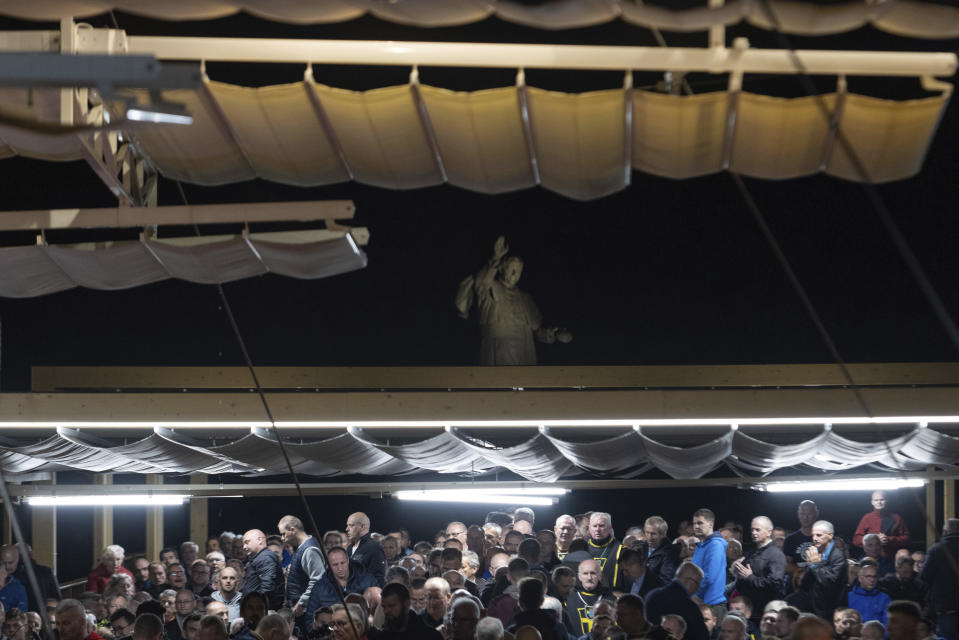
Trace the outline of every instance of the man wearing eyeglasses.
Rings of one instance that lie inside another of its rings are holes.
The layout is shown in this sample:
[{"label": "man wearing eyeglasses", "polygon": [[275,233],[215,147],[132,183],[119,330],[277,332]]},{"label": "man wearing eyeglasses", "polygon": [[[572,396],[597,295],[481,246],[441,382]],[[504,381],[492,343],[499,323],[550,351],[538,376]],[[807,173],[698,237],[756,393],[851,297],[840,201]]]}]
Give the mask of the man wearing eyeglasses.
[{"label": "man wearing eyeglasses", "polygon": [[109,616],[110,626],[116,639],[119,640],[132,636],[136,617],[134,613],[128,609],[123,608],[116,611]]},{"label": "man wearing eyeglasses", "polygon": [[193,591],[184,588],[177,591],[175,599],[174,609],[175,613],[174,618],[165,625],[165,630],[168,640],[184,640],[184,625],[187,618],[195,611],[197,604],[197,597]]},{"label": "man wearing eyeglasses", "polygon": [[683,618],[688,626],[683,640],[708,640],[710,635],[699,607],[692,599],[693,594],[699,592],[703,579],[703,570],[689,561],[685,561],[677,568],[674,580],[669,584],[650,591],[645,598],[646,609],[645,614],[649,624],[660,625],[663,615],[676,614]]},{"label": "man wearing eyeglasses", "polygon": [[186,588],[187,584],[187,577],[184,569],[182,565],[178,563],[174,563],[169,565],[167,572],[167,579],[171,588],[175,590],[180,590]]}]

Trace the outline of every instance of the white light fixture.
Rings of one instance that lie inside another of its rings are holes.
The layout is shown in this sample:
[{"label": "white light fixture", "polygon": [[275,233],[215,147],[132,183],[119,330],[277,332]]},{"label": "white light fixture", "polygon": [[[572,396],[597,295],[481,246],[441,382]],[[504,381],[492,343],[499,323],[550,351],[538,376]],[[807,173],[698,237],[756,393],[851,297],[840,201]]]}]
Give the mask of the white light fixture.
[{"label": "white light fixture", "polygon": [[26,502],[32,506],[158,506],[181,505],[190,498],[184,494],[101,494],[103,495],[49,496],[31,496],[26,498]]},{"label": "white light fixture", "polygon": [[193,117],[180,108],[178,113],[172,105],[157,106],[151,106],[140,105],[126,109],[126,119],[141,122],[148,122],[158,124],[192,125],[193,121]]},{"label": "white light fixture", "polygon": [[568,493],[568,489],[554,488],[533,488],[519,487],[514,488],[455,489],[443,490],[398,491],[393,494],[397,499],[407,501],[440,502],[453,502],[479,504],[521,504],[543,506],[550,506],[556,503],[556,497]]},{"label": "white light fixture", "polygon": [[771,492],[810,492],[833,491],[861,491],[894,490],[901,488],[916,488],[924,486],[928,481],[920,478],[900,479],[855,478],[818,481],[798,481],[792,482],[768,483],[759,487],[764,490]]}]

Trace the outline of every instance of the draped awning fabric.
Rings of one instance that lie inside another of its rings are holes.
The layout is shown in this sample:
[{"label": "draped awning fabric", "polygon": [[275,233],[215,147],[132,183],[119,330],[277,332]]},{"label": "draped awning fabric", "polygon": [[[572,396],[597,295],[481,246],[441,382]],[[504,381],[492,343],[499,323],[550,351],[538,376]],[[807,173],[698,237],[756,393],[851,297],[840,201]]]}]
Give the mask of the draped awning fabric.
[{"label": "draped awning fabric", "polygon": [[204,284],[221,283],[268,273],[306,279],[329,277],[366,267],[366,255],[348,235],[337,239],[309,242],[280,242],[263,239],[273,234],[252,234],[229,239],[154,240],[139,242],[116,243],[104,248],[96,248],[37,245],[0,248],[0,297],[34,297],[80,286],[94,289],[111,290],[130,288],[170,278],[175,278]]},{"label": "draped awning fabric", "polygon": [[[406,434],[399,442],[374,429],[348,428],[331,437],[286,442],[287,452],[296,472],[305,476],[326,477],[348,475],[392,476],[428,471],[444,474],[474,474],[504,468],[530,481],[547,482],[582,474],[614,478],[635,478],[655,468],[676,479],[698,479],[724,464],[745,476],[763,476],[782,468],[804,468],[835,472],[870,466],[911,471],[934,465],[954,470],[959,456],[959,437],[921,426],[897,430],[884,439],[825,426],[819,431],[791,437],[795,441],[784,444],[776,429],[750,428],[750,435],[731,427],[712,428],[708,434],[684,437],[681,445],[663,442],[660,432],[651,433],[641,427],[613,429],[617,433],[591,436],[589,429],[519,428],[501,431],[509,439],[497,444],[458,427],[417,437]],[[287,474],[287,466],[271,431],[259,429],[231,441],[214,443],[197,441],[187,435],[162,428],[137,441],[120,443],[98,440],[72,429],[61,429],[37,442],[27,444],[0,437],[0,463],[11,473],[69,470],[139,473],[236,473],[252,477]]]},{"label": "draped awning fabric", "polygon": [[[0,0],[0,13],[19,18],[37,20],[56,20],[64,16],[85,17],[118,10],[165,20],[199,20],[220,18],[242,11],[269,20],[295,24],[332,23],[355,19],[368,14],[387,21],[421,27],[447,27],[477,22],[492,16],[525,26],[554,30],[587,27],[620,19],[637,26],[677,32],[706,31],[712,26],[736,24],[745,20],[757,27],[768,29],[774,27],[761,3],[756,0],[727,0],[723,7],[671,10],[667,2],[654,4],[623,0],[555,0],[539,4],[521,3],[510,0],[298,0],[169,0],[162,2],[146,0]],[[943,39],[959,37],[959,9],[918,0],[850,0],[836,4],[817,5],[796,0],[769,0],[770,5],[782,30],[788,33],[811,36],[846,32],[870,25],[892,34],[917,38]]]},{"label": "draped awning fabric", "polygon": [[[574,94],[513,87],[462,93],[426,86],[399,85],[360,92],[326,87],[307,78],[303,83],[247,88],[209,81],[198,91],[168,91],[164,98],[185,104],[194,117],[193,125],[145,127],[134,132],[145,155],[168,178],[204,185],[219,185],[259,178],[301,186],[326,185],[350,180],[391,189],[412,189],[444,183],[492,195],[537,185],[576,200],[595,199],[628,187],[632,169],[677,179],[719,172],[726,166],[744,175],[770,179],[787,179],[821,172],[850,180],[861,180],[843,145],[834,140],[816,97],[780,98],[743,92],[676,95],[619,89]],[[896,101],[845,93],[823,95],[825,105],[839,114],[839,126],[875,183],[908,178],[919,171],[949,96],[948,92],[916,100]],[[70,159],[76,156],[76,140],[0,127],[0,150],[43,159]],[[251,253],[239,243],[205,250],[220,252],[227,263],[232,253]],[[138,276],[148,280],[166,276],[155,263]],[[128,248],[128,260],[140,260],[151,245]],[[169,254],[171,275],[181,277],[178,257]],[[33,260],[32,253],[51,253],[35,247],[11,259]],[[57,267],[37,264],[37,269],[54,273]],[[215,273],[203,276],[202,282],[224,277]],[[252,272],[267,267],[250,263]]]}]

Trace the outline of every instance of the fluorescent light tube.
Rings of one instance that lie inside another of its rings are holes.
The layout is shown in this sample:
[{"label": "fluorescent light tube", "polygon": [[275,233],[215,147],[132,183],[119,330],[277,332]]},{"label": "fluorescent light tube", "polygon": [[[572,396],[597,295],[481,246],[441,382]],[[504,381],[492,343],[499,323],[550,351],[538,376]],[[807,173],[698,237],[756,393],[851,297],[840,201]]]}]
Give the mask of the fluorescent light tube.
[{"label": "fluorescent light tube", "polygon": [[153,107],[149,106],[129,107],[126,112],[126,116],[128,120],[165,124],[190,125],[193,123],[193,117],[185,112],[177,113],[175,109],[164,106]]},{"label": "fluorescent light tube", "polygon": [[807,492],[830,491],[861,491],[894,490],[901,488],[914,488],[924,486],[927,481],[921,478],[901,479],[852,478],[844,479],[817,481],[805,481],[774,483],[768,483],[763,486],[764,490],[771,492]]},{"label": "fluorescent light tube", "polygon": [[32,506],[154,506],[181,505],[190,498],[183,494],[103,494],[102,495],[50,496],[31,496],[26,498],[27,503]]},{"label": "fluorescent light tube", "polygon": [[440,502],[451,502],[481,504],[512,504],[546,506],[554,505],[556,499],[552,497],[513,493],[492,493],[479,490],[443,490],[437,491],[423,490],[421,491],[398,491],[393,494],[397,499],[407,501]]}]

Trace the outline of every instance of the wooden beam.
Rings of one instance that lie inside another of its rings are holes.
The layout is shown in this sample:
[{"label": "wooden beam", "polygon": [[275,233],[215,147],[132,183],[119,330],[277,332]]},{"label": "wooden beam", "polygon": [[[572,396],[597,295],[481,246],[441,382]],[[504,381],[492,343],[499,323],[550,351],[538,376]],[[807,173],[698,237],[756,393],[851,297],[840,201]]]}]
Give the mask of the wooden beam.
[{"label": "wooden beam", "polygon": [[[146,522],[145,521],[146,529],[145,552],[146,558],[152,562],[159,559],[161,549],[164,547],[164,535],[163,530],[164,524],[163,507],[159,506],[147,507]],[[162,487],[163,483],[163,476],[159,474],[148,474],[146,478],[146,484],[152,487]]]},{"label": "wooden beam", "polygon": [[[936,542],[937,535],[936,516],[936,501],[935,497],[936,489],[936,481],[930,481],[925,488],[925,492],[926,530],[925,540],[927,550]],[[927,467],[927,471],[931,471],[933,467]]]},{"label": "wooden beam", "polygon": [[[548,425],[655,424],[657,420],[664,424],[747,423],[751,420],[767,424],[786,419],[811,423],[846,420],[866,421],[857,397],[849,390],[834,388],[788,389],[567,391],[488,391],[379,393],[375,392],[293,393],[267,393],[267,398],[278,423],[288,429],[301,425],[310,428],[355,426],[435,426],[454,425],[504,427]],[[104,393],[0,394],[0,427],[8,437],[15,437],[18,430],[51,430],[58,426],[82,428],[126,427],[150,430],[156,425],[181,429],[245,428],[268,425],[258,395],[247,393]],[[865,388],[861,393],[874,416],[891,421],[908,421],[924,417],[959,422],[959,390],[940,387]]]},{"label": "wooden beam", "polygon": [[[688,388],[844,386],[848,383],[838,366],[828,364],[805,365],[608,366],[452,367],[256,367],[257,375],[265,389],[488,389],[603,388],[607,389],[640,388]],[[247,389],[253,384],[246,367],[32,367],[32,387],[33,391],[53,391],[61,389]],[[959,363],[863,363],[847,365],[855,383],[861,386],[933,385],[959,385]]]},{"label": "wooden beam", "polygon": [[[32,531],[31,542],[34,558],[39,564],[51,567],[56,575],[57,569],[57,518],[56,507],[44,507],[34,506],[30,508],[32,524]],[[34,482],[37,486],[52,486],[56,484],[54,473],[54,480]]]},{"label": "wooden beam", "polygon": [[87,208],[5,211],[0,212],[0,231],[75,228],[134,228],[158,225],[179,225],[285,221],[345,220],[354,218],[355,204],[348,200],[323,201],[270,202],[202,205],[180,205],[149,207]]},{"label": "wooden beam", "polygon": [[943,496],[943,522],[951,518],[955,518],[956,514],[956,484],[955,480],[944,480],[943,485],[944,489]]},{"label": "wooden beam", "polygon": [[[624,480],[609,479],[587,480],[562,480],[550,483],[550,487],[563,488],[573,491],[700,487],[705,486],[752,487],[770,482],[771,478],[730,476],[693,479],[646,479]],[[380,495],[402,490],[472,488],[470,489],[501,488],[503,481],[388,481],[374,482],[346,482],[302,483],[301,487],[307,495]],[[297,494],[296,487],[288,483],[256,483],[220,484],[166,483],[156,493],[181,494],[208,497],[288,496]],[[959,472],[905,472],[897,477],[926,479],[930,481],[959,478]],[[33,485],[11,485],[10,495],[25,497],[50,494],[50,488]],[[89,485],[62,485],[55,488],[57,495],[88,495],[96,488]],[[119,494],[138,494],[143,492],[143,485],[112,485],[111,492]],[[852,470],[844,475],[868,479],[889,479],[889,474],[868,473]],[[793,482],[810,479],[809,474],[776,476],[774,480],[778,482]],[[517,481],[516,485],[535,486],[533,482]]]},{"label": "wooden beam", "polygon": [[[205,543],[207,539],[209,530],[208,521],[208,498],[192,497],[189,503],[189,521],[190,539],[198,544],[202,551],[205,547]],[[202,473],[195,473],[190,475],[190,486],[204,485],[207,480],[207,475]]]},{"label": "wooden beam", "polygon": [[[113,519],[113,506],[108,506],[93,507],[93,539],[92,543],[94,564],[98,563],[106,546],[114,544]],[[112,474],[94,474],[94,484],[100,487],[101,492],[109,490],[102,487],[112,485]]]}]

